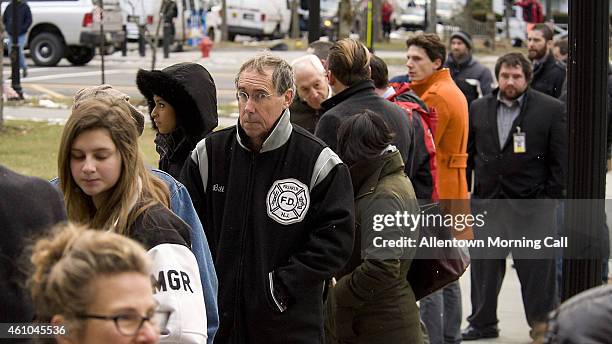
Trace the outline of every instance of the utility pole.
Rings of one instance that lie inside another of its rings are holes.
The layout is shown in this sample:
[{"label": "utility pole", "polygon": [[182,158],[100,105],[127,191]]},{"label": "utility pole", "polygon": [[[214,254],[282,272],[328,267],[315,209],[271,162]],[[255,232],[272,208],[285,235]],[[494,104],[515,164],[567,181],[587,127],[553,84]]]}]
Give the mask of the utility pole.
[{"label": "utility pole", "polygon": [[374,51],[374,33],[373,12],[374,14],[373,7],[373,0],[368,0],[367,2],[366,17],[366,46],[369,50],[369,51],[373,53]]},{"label": "utility pole", "polygon": [[545,0],[546,2],[546,21],[551,22],[555,21],[554,20],[552,12],[552,0]]},{"label": "utility pole", "polygon": [[505,20],[505,38],[510,41],[510,27],[509,23],[512,10],[512,0],[505,0],[504,16]]},{"label": "utility pole", "polygon": [[221,13],[222,17],[221,29],[222,33],[222,41],[227,41],[229,37],[228,36],[227,14],[227,2],[226,0],[222,0],[222,9]]},{"label": "utility pole", "polygon": [[19,53],[20,51],[18,43],[19,32],[18,21],[18,0],[12,0],[12,26],[11,30],[12,34],[11,36],[12,40],[12,47],[10,56],[11,58],[12,73],[11,74],[11,86],[19,96],[19,99],[23,99],[23,93],[22,88],[20,82],[20,76]]},{"label": "utility pole", "polygon": [[578,0],[569,0],[569,51],[567,92],[568,126],[569,130],[568,151],[569,171],[567,181],[567,203],[565,211],[566,233],[568,237],[568,247],[564,250],[563,273],[563,300],[602,283],[602,267],[601,244],[608,245],[601,240],[604,229],[604,208],[606,169],[606,148],[607,84],[609,21],[609,0],[590,1]]},{"label": "utility pole", "polygon": [[319,40],[320,36],[321,27],[320,8],[320,0],[309,0],[309,8],[308,31],[308,42],[309,44],[315,41]]},{"label": "utility pole", "polygon": [[101,66],[101,84],[105,84],[105,60],[104,58],[106,50],[105,47],[105,39],[103,21],[104,23],[104,13],[103,0],[99,0],[98,3],[99,3],[100,21],[100,44]]},{"label": "utility pole", "polygon": [[[178,52],[182,52],[184,48],[184,46],[186,42],[186,27],[185,12],[187,8],[187,5],[186,0],[182,0],[182,6],[180,10],[181,23],[182,31],[181,41],[177,43],[176,50],[174,51]],[[203,30],[205,31],[205,26]],[[190,10],[192,10],[191,7]]]},{"label": "utility pole", "polygon": [[[0,129],[2,129],[4,124],[3,110],[4,108],[4,95],[3,91],[4,87],[0,87]],[[4,44],[0,44],[0,85],[4,85],[3,69],[4,49]],[[3,22],[2,14],[0,12],[0,32],[4,32],[5,28]]]}]

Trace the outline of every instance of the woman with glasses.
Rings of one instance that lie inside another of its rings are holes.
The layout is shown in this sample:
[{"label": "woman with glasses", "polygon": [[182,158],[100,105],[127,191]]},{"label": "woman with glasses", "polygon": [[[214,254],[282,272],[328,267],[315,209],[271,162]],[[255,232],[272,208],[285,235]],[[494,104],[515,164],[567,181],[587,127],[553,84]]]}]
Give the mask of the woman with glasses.
[{"label": "woman with glasses", "polygon": [[130,239],[112,232],[95,231],[71,224],[59,226],[47,236],[38,240],[33,247],[31,259],[33,271],[28,283],[34,304],[38,322],[53,325],[52,329],[57,343],[157,343],[159,339],[159,331],[156,314],[157,302],[153,296],[149,273],[151,262],[142,246]]},{"label": "woman with glasses", "polygon": [[156,132],[155,142],[157,151],[160,156],[159,169],[168,173],[178,180],[182,166],[197,143],[215,128],[218,122],[216,92],[215,84],[209,72],[201,65],[194,63],[180,63],[168,67],[162,70],[139,70],[136,79],[137,86],[147,100],[153,127]]},{"label": "woman with glasses", "polygon": [[111,231],[128,237],[142,244],[153,261],[149,275],[155,289],[155,297],[160,304],[160,310],[169,313],[168,324],[162,331],[161,342],[184,343],[205,343],[207,338],[207,321],[201,279],[195,257],[190,249],[191,243],[189,226],[169,210],[169,193],[167,185],[151,173],[145,166],[138,145],[138,130],[126,101],[115,97],[95,97],[76,103],[62,133],[58,161],[60,188],[63,193],[68,220],[85,224],[94,229]]}]

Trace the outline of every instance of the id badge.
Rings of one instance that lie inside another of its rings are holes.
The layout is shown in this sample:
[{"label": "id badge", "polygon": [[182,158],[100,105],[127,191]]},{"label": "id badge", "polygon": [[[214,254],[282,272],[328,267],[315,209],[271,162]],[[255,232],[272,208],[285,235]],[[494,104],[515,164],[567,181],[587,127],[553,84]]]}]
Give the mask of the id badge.
[{"label": "id badge", "polygon": [[513,134],[513,139],[514,153],[526,153],[526,135],[523,131],[522,133],[520,127],[517,127],[517,132]]}]

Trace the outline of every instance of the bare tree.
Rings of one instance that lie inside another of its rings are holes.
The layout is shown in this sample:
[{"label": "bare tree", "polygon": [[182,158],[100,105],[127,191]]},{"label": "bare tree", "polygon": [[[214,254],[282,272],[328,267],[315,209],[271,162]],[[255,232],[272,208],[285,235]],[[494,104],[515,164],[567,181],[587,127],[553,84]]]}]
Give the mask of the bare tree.
[{"label": "bare tree", "polygon": [[428,17],[427,19],[428,23],[427,29],[426,31],[430,33],[436,33],[437,21],[437,1],[435,0],[429,0]]},{"label": "bare tree", "polygon": [[372,8],[373,14],[373,36],[376,42],[383,42],[382,21],[382,0],[373,0],[373,10]]},{"label": "bare tree", "polygon": [[466,32],[471,35],[474,35],[473,10],[473,1],[471,0],[466,0],[466,3],[463,12],[463,17],[464,21],[463,22],[462,29]]},{"label": "bare tree", "polygon": [[348,37],[352,28],[355,15],[352,7],[351,0],[341,0],[339,4],[339,11],[338,9],[339,20],[338,39],[342,39]]}]

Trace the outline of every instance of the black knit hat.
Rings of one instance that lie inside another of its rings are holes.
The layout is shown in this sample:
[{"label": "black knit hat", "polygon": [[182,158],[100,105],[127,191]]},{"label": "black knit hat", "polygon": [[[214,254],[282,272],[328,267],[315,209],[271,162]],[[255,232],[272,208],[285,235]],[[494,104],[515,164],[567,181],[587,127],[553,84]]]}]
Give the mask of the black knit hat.
[{"label": "black knit hat", "polygon": [[[210,73],[201,65],[194,63],[180,63],[168,67],[162,70],[156,70],[148,71],[140,69],[137,74],[136,81],[138,88],[147,100],[150,114],[155,106],[153,96],[157,95],[166,101],[174,108],[177,118],[177,125],[183,128],[188,135],[197,139],[202,138],[216,127],[218,122],[216,88]],[[154,120],[152,122],[154,128],[156,130]]]},{"label": "black knit hat", "polygon": [[450,38],[451,42],[453,38],[457,38],[462,40],[465,43],[469,50],[473,50],[473,42],[471,36],[467,33],[463,31],[456,31],[451,34]]}]

